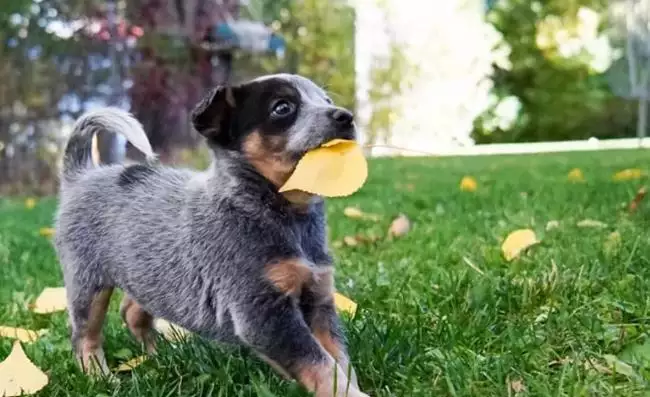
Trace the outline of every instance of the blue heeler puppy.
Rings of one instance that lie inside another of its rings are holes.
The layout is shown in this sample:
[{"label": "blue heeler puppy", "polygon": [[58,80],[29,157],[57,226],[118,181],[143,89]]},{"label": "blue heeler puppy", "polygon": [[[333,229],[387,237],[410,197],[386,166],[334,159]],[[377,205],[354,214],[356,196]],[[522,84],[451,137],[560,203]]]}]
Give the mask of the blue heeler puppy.
[{"label": "blue heeler puppy", "polygon": [[[108,372],[102,348],[102,325],[113,288],[120,288],[126,293],[120,311],[131,332],[151,352],[155,351],[153,318],[163,318],[207,338],[246,345],[281,373],[296,380],[319,397],[368,396],[359,390],[349,359],[333,300],[333,263],[326,244],[326,222],[322,197],[296,191],[282,194],[278,192],[305,153],[334,138],[355,139],[356,132],[351,112],[333,105],[325,92],[311,81],[298,75],[269,75],[238,86],[215,88],[196,108],[191,116],[195,129],[204,136],[213,153],[213,164],[204,172],[176,169],[159,164],[140,124],[126,112],[109,107],[87,113],[77,121],[65,151],[56,226],[55,245],[62,265],[67,292],[73,346],[84,370]],[[101,131],[120,133],[147,156],[145,163],[133,165],[94,165],[91,154],[92,136]]]}]

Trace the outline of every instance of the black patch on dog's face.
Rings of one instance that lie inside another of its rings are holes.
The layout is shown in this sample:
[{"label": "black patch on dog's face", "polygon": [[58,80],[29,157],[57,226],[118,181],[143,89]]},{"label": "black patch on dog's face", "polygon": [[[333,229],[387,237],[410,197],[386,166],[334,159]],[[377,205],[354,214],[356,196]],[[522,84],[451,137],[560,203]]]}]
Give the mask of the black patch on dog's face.
[{"label": "black patch on dog's face", "polygon": [[195,109],[192,116],[193,123],[198,132],[205,136],[211,146],[242,152],[264,176],[275,184],[279,184],[291,173],[297,162],[306,152],[334,139],[356,139],[356,131],[351,112],[335,106],[323,90],[311,81],[301,76],[283,74],[263,77],[241,85],[232,87],[219,87],[212,91]]},{"label": "black patch on dog's face", "polygon": [[137,164],[126,167],[119,175],[117,185],[123,188],[130,188],[138,184],[143,184],[148,177],[155,172],[151,167],[141,164]]},{"label": "black patch on dog's face", "polygon": [[335,106],[323,90],[311,81],[298,75],[279,74],[264,77],[233,87],[218,87],[211,91],[192,112],[192,119],[195,129],[207,138],[210,144],[240,150],[247,135],[255,132],[267,137],[283,137],[289,151],[299,155],[332,139],[356,139],[356,131],[352,115],[349,111]]}]

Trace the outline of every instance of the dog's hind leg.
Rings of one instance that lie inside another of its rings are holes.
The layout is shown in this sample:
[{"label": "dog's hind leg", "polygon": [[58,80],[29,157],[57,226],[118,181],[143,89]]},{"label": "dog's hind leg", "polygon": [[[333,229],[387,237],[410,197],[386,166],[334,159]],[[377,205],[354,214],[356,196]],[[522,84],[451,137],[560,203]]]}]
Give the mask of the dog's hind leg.
[{"label": "dog's hind leg", "polygon": [[70,288],[68,283],[68,301],[70,321],[72,330],[72,344],[79,362],[85,373],[109,375],[110,371],[107,365],[103,349],[103,339],[102,330],[113,289],[112,287],[104,288],[93,288],[87,285]]},{"label": "dog's hind leg", "polygon": [[153,328],[154,322],[153,316],[144,310],[140,305],[127,295],[125,294],[121,304],[120,311],[122,318],[137,341],[144,345],[147,352],[151,354],[155,353],[156,349],[155,338],[155,333]]}]

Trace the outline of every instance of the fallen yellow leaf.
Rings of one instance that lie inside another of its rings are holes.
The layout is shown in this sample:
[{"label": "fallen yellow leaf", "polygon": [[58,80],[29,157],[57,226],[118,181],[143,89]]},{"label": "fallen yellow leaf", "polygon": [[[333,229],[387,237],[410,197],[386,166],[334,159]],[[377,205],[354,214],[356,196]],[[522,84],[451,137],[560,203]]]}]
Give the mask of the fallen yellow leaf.
[{"label": "fallen yellow leaf", "polygon": [[26,355],[19,341],[15,341],[9,356],[4,361],[0,362],[0,396],[9,397],[28,395],[33,394],[41,390],[48,384],[49,380],[47,375],[32,363]]},{"label": "fallen yellow leaf", "polygon": [[363,218],[364,214],[361,210],[355,207],[346,207],[343,212],[345,216],[351,218],[355,219],[359,219]]},{"label": "fallen yellow leaf", "polygon": [[354,301],[335,291],[334,295],[334,299],[335,305],[338,310],[342,312],[346,312],[353,316],[355,315],[357,309],[357,305]]},{"label": "fallen yellow leaf", "polygon": [[354,141],[337,139],[331,141],[316,149],[309,151],[299,162],[295,170],[287,182],[280,188],[280,192],[299,190],[327,197],[338,197],[350,195],[359,189],[366,181],[368,172],[366,160],[361,147]]},{"label": "fallen yellow leaf", "polygon": [[560,366],[564,365],[571,364],[575,361],[574,360],[568,357],[564,357],[557,360],[554,360],[548,363],[548,366],[552,367],[556,366]]},{"label": "fallen yellow leaf", "polygon": [[162,334],[165,338],[171,341],[181,341],[187,338],[190,334],[190,332],[184,328],[159,318],[155,320],[154,326],[156,330]]},{"label": "fallen yellow leaf", "polygon": [[502,251],[506,260],[511,261],[517,257],[525,250],[533,245],[539,243],[534,231],[529,229],[519,229],[509,234],[506,238],[502,245]]},{"label": "fallen yellow leaf", "polygon": [[621,235],[618,231],[614,231],[608,235],[604,243],[604,248],[605,252],[610,254],[614,252],[620,247],[622,240]]},{"label": "fallen yellow leaf", "polygon": [[547,222],[546,229],[548,231],[558,228],[560,225],[559,221],[555,220],[552,220]]},{"label": "fallen yellow leaf", "polygon": [[581,169],[577,168],[573,168],[568,174],[567,179],[572,182],[582,182],[585,180],[584,175]]},{"label": "fallen yellow leaf", "polygon": [[53,236],[55,232],[55,229],[50,227],[44,227],[40,229],[39,230],[39,234],[44,237],[48,237],[48,238]]},{"label": "fallen yellow leaf", "polygon": [[24,204],[26,209],[33,209],[36,205],[36,201],[35,199],[30,197],[26,199]]},{"label": "fallen yellow leaf", "polygon": [[57,288],[45,288],[36,300],[32,308],[32,311],[39,314],[44,314],[67,310],[67,297],[65,287],[59,287]]},{"label": "fallen yellow leaf", "polygon": [[394,219],[389,228],[388,233],[389,238],[398,237],[402,237],[410,231],[411,225],[410,221],[405,215],[401,214],[396,218]]},{"label": "fallen yellow leaf", "polygon": [[362,244],[369,244],[374,243],[381,239],[381,237],[377,235],[370,233],[364,234],[358,233],[360,234],[344,236],[343,240],[343,244],[347,246],[353,247]]},{"label": "fallen yellow leaf", "polygon": [[136,357],[131,359],[121,364],[113,370],[116,372],[129,372],[143,363],[147,360],[147,356],[138,356]]},{"label": "fallen yellow leaf", "polygon": [[345,245],[352,247],[359,245],[359,243],[358,239],[354,236],[344,236],[343,241]]},{"label": "fallen yellow leaf", "polygon": [[475,192],[477,189],[477,183],[475,179],[469,176],[464,176],[466,177],[463,177],[460,183],[460,187],[461,191],[470,192]]},{"label": "fallen yellow leaf", "polygon": [[586,219],[579,221],[577,224],[578,227],[585,228],[604,228],[608,226],[608,225],[600,221],[591,219]]},{"label": "fallen yellow leaf", "polygon": [[11,327],[7,326],[0,326],[0,337],[18,340],[18,341],[27,343],[36,341],[40,337],[46,334],[49,330],[43,329],[37,331],[20,328]]},{"label": "fallen yellow leaf", "polygon": [[380,220],[380,216],[375,214],[371,214],[363,212],[362,210],[356,207],[346,207],[343,212],[346,217],[353,219],[359,219],[376,221]]},{"label": "fallen yellow leaf", "polygon": [[644,172],[640,169],[636,168],[633,168],[629,169],[625,169],[614,174],[613,176],[613,180],[616,181],[623,181],[640,179],[644,174]]}]

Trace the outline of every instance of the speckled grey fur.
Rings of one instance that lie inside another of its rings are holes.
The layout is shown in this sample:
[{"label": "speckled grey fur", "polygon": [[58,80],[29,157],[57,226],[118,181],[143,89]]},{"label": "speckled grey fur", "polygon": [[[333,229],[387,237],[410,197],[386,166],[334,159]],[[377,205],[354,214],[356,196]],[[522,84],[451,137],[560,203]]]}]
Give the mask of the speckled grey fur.
[{"label": "speckled grey fur", "polygon": [[[323,350],[312,336],[307,325],[314,312],[325,313],[331,322],[333,337],[343,345],[343,338],[332,302],[324,302],[321,307],[311,307],[308,298],[301,302],[280,292],[265,278],[264,269],[269,263],[298,257],[315,269],[333,265],[326,243],[324,200],[314,199],[306,212],[296,212],[275,187],[255,173],[238,150],[212,145],[214,161],[204,173],[158,165],[139,124],[125,112],[115,109],[102,109],[84,117],[77,122],[66,151],[56,223],[55,246],[60,259],[68,295],[73,344],[85,327],[92,298],[100,291],[116,287],[121,289],[153,316],[171,321],[205,337],[231,343],[241,343],[270,358],[293,376],[303,363],[320,363],[323,359]],[[130,141],[136,143],[150,160],[140,165],[93,165],[90,159],[91,136],[102,129],[125,135]],[[316,142],[307,135],[324,116],[304,110],[292,126],[293,138],[288,141],[298,150],[305,150]],[[316,86],[292,81],[316,112],[332,106],[305,92]]]}]

